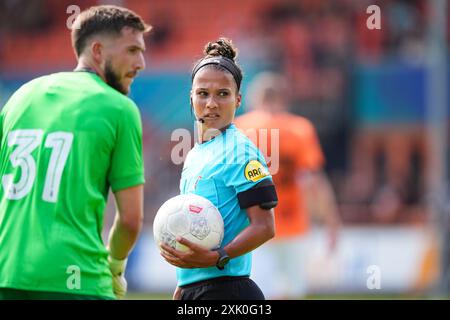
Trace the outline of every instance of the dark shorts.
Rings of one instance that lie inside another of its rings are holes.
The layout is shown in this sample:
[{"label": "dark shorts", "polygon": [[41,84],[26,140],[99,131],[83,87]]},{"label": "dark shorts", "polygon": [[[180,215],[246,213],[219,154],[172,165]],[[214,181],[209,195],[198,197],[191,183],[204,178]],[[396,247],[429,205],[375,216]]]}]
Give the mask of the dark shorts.
[{"label": "dark shorts", "polygon": [[253,280],[246,276],[235,277],[231,276],[220,277],[197,282],[181,287],[181,300],[265,300],[263,293]]},{"label": "dark shorts", "polygon": [[0,300],[112,300],[111,298],[98,296],[94,296],[75,294],[63,293],[55,292],[35,291],[23,290],[7,288],[0,288]]}]

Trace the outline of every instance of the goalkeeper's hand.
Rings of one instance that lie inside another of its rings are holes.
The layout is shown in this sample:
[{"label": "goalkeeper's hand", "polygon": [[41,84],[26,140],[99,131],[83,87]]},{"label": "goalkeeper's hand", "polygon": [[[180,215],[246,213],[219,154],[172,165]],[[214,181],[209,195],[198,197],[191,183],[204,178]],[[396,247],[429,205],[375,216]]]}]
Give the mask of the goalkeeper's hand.
[{"label": "goalkeeper's hand", "polygon": [[113,286],[113,290],[115,295],[117,299],[123,299],[127,291],[127,282],[124,276],[124,274],[127,262],[127,258],[120,260],[114,258],[108,255],[108,261],[111,273],[112,273]]}]

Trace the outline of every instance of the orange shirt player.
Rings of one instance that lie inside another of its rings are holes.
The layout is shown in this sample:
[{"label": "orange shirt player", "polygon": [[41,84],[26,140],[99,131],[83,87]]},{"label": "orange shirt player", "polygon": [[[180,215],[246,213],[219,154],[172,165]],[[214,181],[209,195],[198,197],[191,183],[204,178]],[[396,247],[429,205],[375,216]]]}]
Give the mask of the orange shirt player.
[{"label": "orange shirt player", "polygon": [[[311,122],[305,118],[292,114],[288,112],[287,89],[287,84],[283,76],[273,73],[265,72],[256,76],[249,88],[248,94],[251,111],[237,118],[235,124],[258,146],[265,156],[277,190],[279,200],[278,205],[275,209],[275,239],[267,244],[266,248],[276,255],[272,261],[277,264],[277,269],[273,271],[280,276],[265,288],[267,298],[298,298],[305,295],[307,289],[306,278],[304,274],[304,249],[310,225],[310,215],[316,215],[327,225],[329,238],[328,242],[330,250],[335,250],[338,228],[340,223],[333,190],[323,169],[325,161],[315,129]],[[278,130],[278,141],[270,141],[277,135],[271,135],[271,130]],[[269,281],[260,281],[262,287]],[[255,268],[261,267],[255,263]],[[267,138],[267,141],[260,141]]]}]

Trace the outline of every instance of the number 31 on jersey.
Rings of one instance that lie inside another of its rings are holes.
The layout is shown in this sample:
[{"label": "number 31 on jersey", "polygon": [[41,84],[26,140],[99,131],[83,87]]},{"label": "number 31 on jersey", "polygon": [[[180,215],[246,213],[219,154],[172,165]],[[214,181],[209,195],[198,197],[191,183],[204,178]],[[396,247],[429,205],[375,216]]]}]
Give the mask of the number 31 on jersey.
[{"label": "number 31 on jersey", "polygon": [[[31,191],[36,175],[36,162],[31,154],[37,147],[41,145],[44,134],[43,130],[35,129],[28,129],[24,130],[17,130],[9,132],[7,139],[8,147],[12,148],[15,147],[9,158],[13,168],[20,167],[21,175],[15,184],[14,179],[15,173],[7,174],[2,177],[2,185],[5,191],[6,198],[12,200],[18,200],[23,198]],[[51,148],[52,150],[47,170],[42,197],[44,201],[55,203],[57,200],[62,173],[72,146],[73,137],[73,133],[59,131],[48,134],[45,140],[45,148]]]}]

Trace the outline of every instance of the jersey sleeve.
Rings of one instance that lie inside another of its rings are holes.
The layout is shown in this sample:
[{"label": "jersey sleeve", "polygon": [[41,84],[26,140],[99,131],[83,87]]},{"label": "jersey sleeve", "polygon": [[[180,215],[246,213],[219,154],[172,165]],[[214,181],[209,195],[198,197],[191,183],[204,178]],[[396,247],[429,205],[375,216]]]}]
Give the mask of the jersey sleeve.
[{"label": "jersey sleeve", "polygon": [[142,127],[140,114],[138,108],[134,103],[130,102],[122,111],[118,120],[116,139],[111,161],[109,176],[109,182],[113,192],[145,183],[142,144]]},{"label": "jersey sleeve", "polygon": [[238,198],[239,204],[241,208],[247,208],[256,205],[262,206],[267,205],[269,209],[275,206],[278,200],[273,182],[266,163],[264,157],[251,141],[247,139],[244,143],[238,143],[233,150],[228,150],[222,175],[223,182],[228,187],[234,188]]}]

